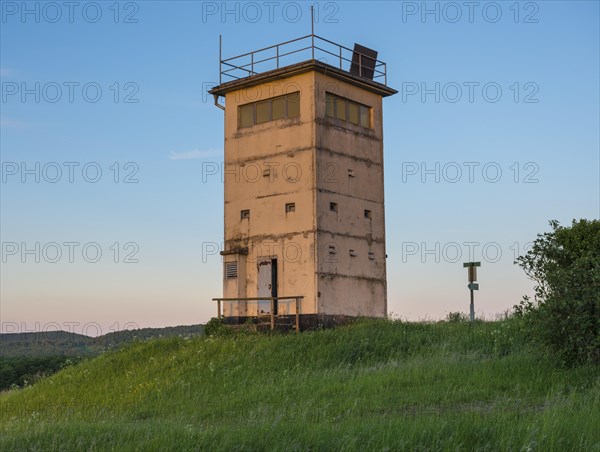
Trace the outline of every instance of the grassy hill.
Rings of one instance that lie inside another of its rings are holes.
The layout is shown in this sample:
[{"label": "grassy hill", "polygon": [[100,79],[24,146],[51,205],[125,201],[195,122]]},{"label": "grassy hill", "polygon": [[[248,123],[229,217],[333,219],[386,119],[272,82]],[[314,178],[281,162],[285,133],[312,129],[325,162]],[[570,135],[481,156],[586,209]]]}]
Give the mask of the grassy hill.
[{"label": "grassy hill", "polygon": [[0,334],[0,391],[15,387],[22,387],[34,383],[41,378],[50,375],[66,366],[86,358],[92,357],[109,350],[117,349],[133,342],[155,338],[180,336],[181,337],[203,334],[203,325],[191,325],[174,327],[156,328],[146,328],[113,332],[97,337],[93,337],[62,331]]},{"label": "grassy hill", "polygon": [[70,367],[25,389],[0,394],[0,450],[50,450],[348,450],[571,450],[600,451],[600,367],[585,367],[568,370],[554,367],[550,359],[528,345],[515,321],[479,323],[472,327],[465,323],[410,323],[386,321],[364,321],[350,326],[295,335],[240,334],[227,337],[200,337],[161,339],[138,343]]}]

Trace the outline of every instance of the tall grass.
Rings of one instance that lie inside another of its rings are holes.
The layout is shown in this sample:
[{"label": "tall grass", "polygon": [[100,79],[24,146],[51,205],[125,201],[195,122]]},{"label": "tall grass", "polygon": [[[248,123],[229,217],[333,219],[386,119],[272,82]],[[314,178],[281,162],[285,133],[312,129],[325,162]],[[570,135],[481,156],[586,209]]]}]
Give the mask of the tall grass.
[{"label": "tall grass", "polygon": [[199,449],[258,450],[402,449],[413,450],[600,450],[600,368],[584,367],[569,370],[555,367],[551,359],[530,345],[514,319],[500,322],[456,323],[410,323],[395,321],[364,321],[345,327],[293,335],[240,334],[229,337],[153,340],[82,362],[28,388],[0,395],[0,450],[129,450],[195,450]]}]

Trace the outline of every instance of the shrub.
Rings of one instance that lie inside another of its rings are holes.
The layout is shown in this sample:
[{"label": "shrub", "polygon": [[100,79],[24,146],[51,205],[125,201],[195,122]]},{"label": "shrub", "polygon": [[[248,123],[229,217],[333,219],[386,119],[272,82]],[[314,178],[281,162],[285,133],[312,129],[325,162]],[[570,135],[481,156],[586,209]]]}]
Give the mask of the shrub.
[{"label": "shrub", "polygon": [[217,317],[213,317],[208,321],[204,327],[204,332],[206,336],[221,336],[226,335],[228,331],[222,319]]},{"label": "shrub", "polygon": [[467,316],[467,314],[460,312],[449,312],[446,317],[446,321],[452,323],[454,323],[465,322],[469,320],[469,316]]},{"label": "shrub", "polygon": [[573,220],[571,227],[563,227],[556,221],[551,221],[552,232],[539,234],[526,255],[518,257],[516,262],[535,283],[535,302],[525,297],[520,305],[515,306],[515,316],[524,318],[526,324],[535,338],[550,348],[563,364],[568,366],[589,363],[600,363],[600,220],[583,220],[577,221]]}]

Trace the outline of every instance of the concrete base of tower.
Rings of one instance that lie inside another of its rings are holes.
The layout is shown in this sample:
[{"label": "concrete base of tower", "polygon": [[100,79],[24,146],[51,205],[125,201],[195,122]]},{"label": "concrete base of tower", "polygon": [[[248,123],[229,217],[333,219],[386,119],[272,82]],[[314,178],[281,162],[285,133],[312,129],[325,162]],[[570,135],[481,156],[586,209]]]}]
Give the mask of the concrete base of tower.
[{"label": "concrete base of tower", "polygon": [[[365,317],[357,317],[341,315],[311,314],[300,314],[299,319],[298,329],[302,331],[326,328],[331,328],[351,323]],[[228,326],[238,329],[248,328],[250,330],[256,331],[271,330],[271,318],[269,314],[263,316],[245,316],[223,317],[223,323]],[[273,328],[278,331],[294,331],[296,328],[296,315],[282,315],[273,317]]]}]

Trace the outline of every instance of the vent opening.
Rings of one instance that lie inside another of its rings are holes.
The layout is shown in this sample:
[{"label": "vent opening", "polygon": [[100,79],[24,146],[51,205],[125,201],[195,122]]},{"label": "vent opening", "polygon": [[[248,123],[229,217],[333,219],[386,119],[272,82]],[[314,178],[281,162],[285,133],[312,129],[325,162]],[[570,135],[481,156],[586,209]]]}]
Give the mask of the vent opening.
[{"label": "vent opening", "polygon": [[231,279],[233,279],[238,277],[238,267],[237,262],[229,262],[225,264],[225,272],[226,278]]}]

